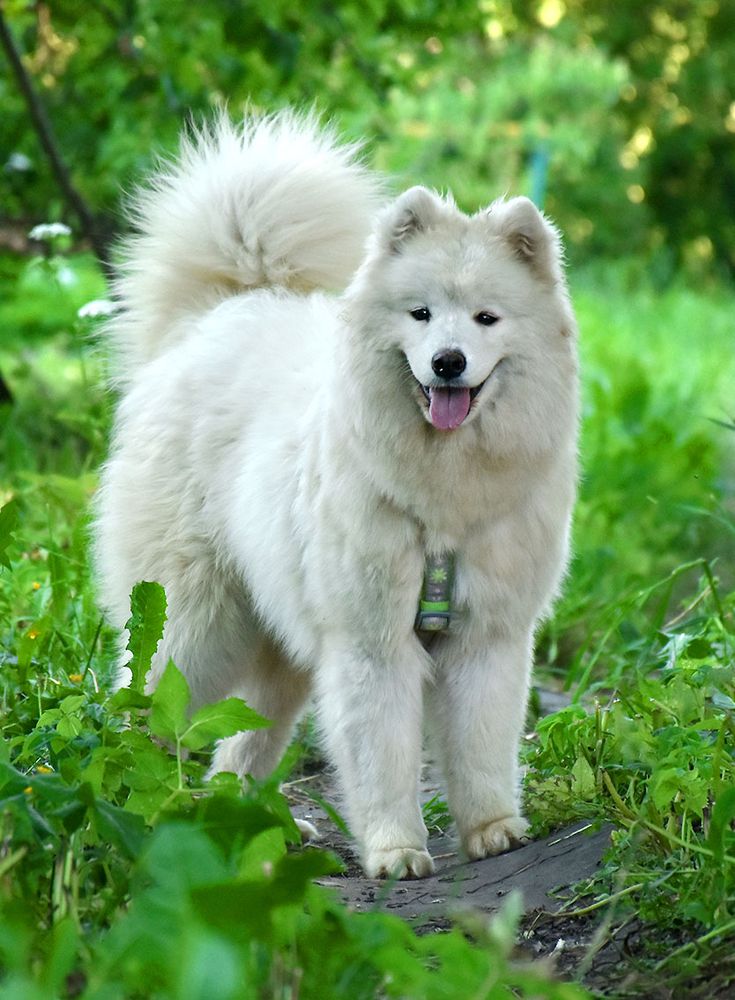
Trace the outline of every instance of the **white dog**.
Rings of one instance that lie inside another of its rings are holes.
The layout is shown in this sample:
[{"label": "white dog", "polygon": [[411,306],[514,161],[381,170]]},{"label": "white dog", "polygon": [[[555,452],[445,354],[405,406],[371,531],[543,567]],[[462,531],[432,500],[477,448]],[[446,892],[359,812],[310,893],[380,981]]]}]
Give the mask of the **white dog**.
[{"label": "white dog", "polygon": [[170,657],[187,675],[195,706],[235,693],[275,722],[271,728],[226,739],[216,749],[213,770],[265,776],[277,762],[312,691],[368,876],[423,877],[434,870],[417,797],[424,707],[430,714],[446,779],[449,806],[470,859],[505,851],[521,842],[528,826],[520,814],[517,757],[526,706],[535,625],[548,607],[565,568],[576,474],[577,390],[576,328],[563,277],[558,233],[526,198],[502,199],[468,218],[448,199],[416,186],[383,208],[380,185],[355,157],[311,119],[285,114],[236,128],[223,121],[185,145],[178,163],[159,175],[137,202],[138,235],[129,243],[119,290],[123,309],[111,328],[121,354],[123,394],[98,502],[96,554],[102,598],[114,623],[125,625],[132,585],[145,578],[165,585],[169,618],[153,671],[153,685]]}]

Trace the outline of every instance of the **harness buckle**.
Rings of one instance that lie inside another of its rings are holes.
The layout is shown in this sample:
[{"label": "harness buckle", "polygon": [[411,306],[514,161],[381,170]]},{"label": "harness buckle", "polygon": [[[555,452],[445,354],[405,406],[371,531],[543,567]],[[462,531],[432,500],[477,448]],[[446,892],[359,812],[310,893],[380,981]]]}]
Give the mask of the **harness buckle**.
[{"label": "harness buckle", "polygon": [[417,631],[434,632],[444,631],[449,629],[451,624],[451,612],[441,612],[425,610],[420,608],[416,618],[415,627]]}]

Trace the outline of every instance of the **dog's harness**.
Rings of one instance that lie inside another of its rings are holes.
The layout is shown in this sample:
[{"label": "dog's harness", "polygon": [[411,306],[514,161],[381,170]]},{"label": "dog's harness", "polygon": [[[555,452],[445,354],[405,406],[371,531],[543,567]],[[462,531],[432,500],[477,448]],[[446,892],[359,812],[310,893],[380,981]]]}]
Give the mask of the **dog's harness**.
[{"label": "dog's harness", "polygon": [[453,616],[451,601],[454,578],[454,555],[450,552],[438,556],[430,555],[426,556],[424,579],[415,625],[417,631],[434,633],[449,629]]}]

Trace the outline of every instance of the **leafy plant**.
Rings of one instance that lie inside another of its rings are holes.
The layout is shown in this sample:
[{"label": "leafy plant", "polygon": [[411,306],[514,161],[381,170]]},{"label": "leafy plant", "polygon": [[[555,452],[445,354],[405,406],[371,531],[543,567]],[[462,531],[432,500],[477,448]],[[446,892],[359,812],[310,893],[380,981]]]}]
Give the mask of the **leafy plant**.
[{"label": "leafy plant", "polygon": [[577,703],[538,722],[536,741],[528,751],[528,801],[538,829],[576,818],[613,821],[615,830],[607,867],[583,892],[594,901],[583,912],[602,906],[635,913],[658,929],[671,954],[653,954],[659,982],[665,979],[672,986],[696,972],[689,966],[685,974],[677,964],[685,953],[707,961],[707,945],[735,939],[735,635],[735,593],[722,598],[712,575],[708,573],[694,602],[670,624],[658,626],[648,638],[645,655],[629,647],[627,669],[621,665],[614,690],[603,693],[600,687],[592,713]]},{"label": "leafy plant", "polygon": [[[152,0],[91,9],[77,0],[39,6],[8,0],[2,11],[31,84],[41,96],[73,180],[107,230],[113,229],[121,183],[126,190],[156,155],[172,151],[183,118],[203,116],[227,104],[236,113],[246,105],[271,111],[286,103],[302,105],[316,95],[325,115],[336,115],[353,136],[375,136],[380,165],[445,186],[450,180],[460,201],[473,209],[510,188],[548,196],[547,207],[568,235],[575,260],[645,253],[659,278],[670,281],[678,264],[698,275],[733,271],[733,212],[721,209],[731,204],[732,178],[728,154],[734,123],[729,88],[734,59],[729,42],[735,26],[732,5],[713,2],[684,4],[663,0],[641,16],[638,4],[589,0],[584,4],[437,3],[315,3],[300,7],[280,2],[229,5],[203,0],[196,5]],[[0,78],[0,147],[8,151],[0,178],[0,197],[12,219],[59,217],[65,211],[17,82],[9,73]]]},{"label": "leafy plant", "polygon": [[444,831],[451,825],[451,817],[445,800],[439,795],[434,795],[423,805],[422,810],[423,819],[426,826],[429,831]]}]

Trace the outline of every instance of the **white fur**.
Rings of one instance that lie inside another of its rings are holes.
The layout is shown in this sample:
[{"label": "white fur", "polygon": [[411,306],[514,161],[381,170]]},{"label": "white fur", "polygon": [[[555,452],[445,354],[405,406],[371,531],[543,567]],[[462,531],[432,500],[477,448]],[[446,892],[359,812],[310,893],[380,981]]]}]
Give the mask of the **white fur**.
[{"label": "white fur", "polygon": [[[153,685],[170,656],[187,675],[196,705],[235,693],[276,722],[273,728],[225,739],[216,750],[213,769],[263,775],[274,766],[311,691],[343,786],[349,818],[368,875],[424,876],[433,869],[417,799],[424,708],[431,717],[448,785],[449,803],[467,853],[477,858],[513,847],[526,831],[519,811],[517,754],[526,705],[535,624],[547,609],[564,571],[575,483],[577,403],[575,325],[563,278],[557,232],[525,198],[498,203],[470,218],[426,189],[413,189],[376,214],[378,186],[371,176],[311,120],[285,115],[236,130],[223,121],[198,139],[139,202],[139,234],[130,245],[121,287],[124,311],[113,327],[127,381],[98,501],[95,548],[102,599],[114,623],[124,626],[131,587],[142,578],[158,580],[167,588],[168,624],[153,669]],[[465,352],[467,386],[487,380],[463,425],[449,432],[431,426],[420,384],[432,382],[432,354],[450,348]],[[427,553],[455,552],[457,621],[426,648],[413,629]],[[481,326],[474,317],[483,310],[500,317],[495,326]],[[352,280],[339,298],[316,290]],[[430,307],[431,321],[418,323],[409,310]]]}]

